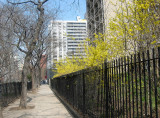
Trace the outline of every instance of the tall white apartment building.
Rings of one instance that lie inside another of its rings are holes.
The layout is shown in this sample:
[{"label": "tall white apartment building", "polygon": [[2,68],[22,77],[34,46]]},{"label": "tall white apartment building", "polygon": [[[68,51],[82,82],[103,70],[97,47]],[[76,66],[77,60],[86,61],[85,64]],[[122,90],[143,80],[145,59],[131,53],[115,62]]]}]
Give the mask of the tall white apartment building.
[{"label": "tall white apartment building", "polygon": [[85,20],[80,19],[79,15],[77,18],[77,21],[51,21],[51,23],[49,26],[49,31],[51,32],[50,37],[51,35],[50,40],[49,46],[47,54],[48,52],[48,68],[52,66],[53,66],[54,61],[58,61],[67,57],[70,58],[72,58],[72,56],[80,57],[84,55],[84,46],[80,44],[84,43],[84,41],[87,35],[87,21]]}]

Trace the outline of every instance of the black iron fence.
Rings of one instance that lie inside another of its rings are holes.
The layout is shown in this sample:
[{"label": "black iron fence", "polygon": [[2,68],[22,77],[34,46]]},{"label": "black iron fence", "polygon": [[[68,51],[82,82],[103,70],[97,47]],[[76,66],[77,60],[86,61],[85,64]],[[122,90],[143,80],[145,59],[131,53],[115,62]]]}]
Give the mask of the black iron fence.
[{"label": "black iron fence", "polygon": [[[2,107],[4,107],[8,106],[8,104],[12,102],[19,97],[20,97],[21,94],[22,84],[21,82],[11,82],[13,83],[8,83],[0,84],[0,100],[2,104],[1,103]],[[30,90],[32,87],[32,82],[28,82],[27,85],[27,90]]]},{"label": "black iron fence", "polygon": [[115,118],[119,117],[134,118],[139,118],[137,117],[146,118],[156,118],[160,117],[160,48],[145,52],[114,60],[114,61],[110,62],[106,62],[100,67],[87,69],[59,77],[55,78],[51,81],[51,87],[66,101],[73,106],[73,107],[84,115],[84,117],[97,118]]}]

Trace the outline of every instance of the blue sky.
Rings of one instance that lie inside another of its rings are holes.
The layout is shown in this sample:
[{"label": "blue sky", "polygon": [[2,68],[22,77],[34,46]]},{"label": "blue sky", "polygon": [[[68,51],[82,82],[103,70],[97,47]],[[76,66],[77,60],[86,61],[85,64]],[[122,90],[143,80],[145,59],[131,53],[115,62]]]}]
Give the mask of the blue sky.
[{"label": "blue sky", "polygon": [[[48,9],[52,9],[56,6],[59,10],[58,17],[57,15],[57,20],[76,20],[76,16],[80,16],[82,20],[83,18],[84,20],[84,16],[86,12],[86,0],[54,0],[49,0],[47,3]],[[0,0],[0,2],[6,2],[6,0]],[[76,1],[75,2],[75,3],[72,2]],[[79,1],[79,5],[78,2],[78,1]],[[11,0],[13,1],[15,0]]]},{"label": "blue sky", "polygon": [[[50,8],[51,8],[56,5],[57,6],[59,6],[60,10],[59,14],[57,18],[57,20],[76,20],[76,16],[80,16],[83,20],[84,18],[84,16],[86,12],[86,0],[81,0],[75,0],[75,4],[74,2],[73,4],[74,0],[50,0],[48,3]],[[79,5],[78,2],[78,1],[79,1]]]}]

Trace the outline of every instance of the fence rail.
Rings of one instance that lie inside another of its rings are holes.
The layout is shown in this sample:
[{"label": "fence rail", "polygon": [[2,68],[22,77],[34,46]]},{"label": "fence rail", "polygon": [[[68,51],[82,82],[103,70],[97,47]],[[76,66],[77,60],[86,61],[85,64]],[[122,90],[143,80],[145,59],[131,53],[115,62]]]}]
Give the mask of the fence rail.
[{"label": "fence rail", "polygon": [[[21,82],[11,82],[13,83],[8,83],[0,84],[0,100],[2,104],[1,103],[2,107],[2,108],[8,106],[8,104],[12,102],[19,97],[20,97],[21,94],[22,84]],[[31,90],[32,86],[32,82],[28,82],[27,85],[27,90]]]},{"label": "fence rail", "polygon": [[137,117],[146,118],[156,118],[160,117],[160,47],[151,51],[135,54],[130,56],[117,59],[111,62],[105,62],[102,66],[98,68],[88,69],[80,71],[59,77],[55,78],[51,80],[51,87],[63,98],[77,110],[82,113],[83,113],[84,117],[97,118],[110,118],[114,117],[115,118],[119,117],[134,118],[139,118]]}]

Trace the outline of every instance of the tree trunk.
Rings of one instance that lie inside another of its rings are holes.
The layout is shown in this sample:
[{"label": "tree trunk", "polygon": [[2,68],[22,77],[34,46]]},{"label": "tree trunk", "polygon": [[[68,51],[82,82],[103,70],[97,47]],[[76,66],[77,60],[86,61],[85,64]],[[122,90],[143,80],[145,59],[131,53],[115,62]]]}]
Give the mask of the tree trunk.
[{"label": "tree trunk", "polygon": [[35,69],[36,68],[32,67],[32,73],[31,71],[32,75],[32,92],[35,92],[37,88],[36,76],[35,73],[36,75]]},{"label": "tree trunk", "polygon": [[27,54],[24,61],[24,64],[22,72],[22,79],[21,77],[22,81],[22,87],[21,96],[20,103],[19,107],[23,109],[26,109],[27,107],[27,81],[28,77],[27,79],[28,74],[30,74],[28,71],[30,63],[30,62],[32,55],[31,54]]},{"label": "tree trunk", "polygon": [[38,80],[38,85],[40,85],[41,79],[42,81],[41,72],[41,68],[39,64],[38,65],[38,75],[37,82]]},{"label": "tree trunk", "polygon": [[[2,91],[3,93],[2,89],[2,85],[0,87],[0,118],[3,118],[2,109],[2,101],[3,103],[2,98]],[[3,83],[0,83],[1,84]]]},{"label": "tree trunk", "polygon": [[0,104],[0,118],[3,118],[2,110],[1,101]]}]

